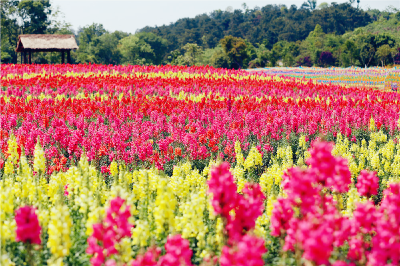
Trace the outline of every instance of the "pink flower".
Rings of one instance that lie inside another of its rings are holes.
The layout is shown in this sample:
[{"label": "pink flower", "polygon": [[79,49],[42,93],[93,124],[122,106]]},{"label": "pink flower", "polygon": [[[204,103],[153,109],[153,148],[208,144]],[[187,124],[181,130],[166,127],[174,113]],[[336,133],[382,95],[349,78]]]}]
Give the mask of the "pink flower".
[{"label": "pink flower", "polygon": [[114,259],[110,259],[105,262],[105,266],[117,266],[116,261]]},{"label": "pink flower", "polygon": [[236,246],[231,247],[225,246],[223,247],[220,259],[220,266],[229,266],[233,265],[240,266],[264,266],[264,261],[262,257],[267,251],[264,244],[264,240],[250,235],[245,235],[237,244]]},{"label": "pink flower", "polygon": [[364,203],[358,203],[353,213],[353,232],[359,231],[365,234],[369,233],[375,229],[377,220],[377,214],[376,209],[372,202],[368,201]]},{"label": "pink flower", "polygon": [[161,258],[157,265],[164,266],[191,266],[192,251],[189,246],[189,241],[181,237],[181,235],[169,236],[165,245],[166,254]]},{"label": "pink flower", "polygon": [[35,212],[35,208],[31,206],[25,206],[17,209],[15,214],[16,228],[16,240],[24,242],[24,243],[41,244],[40,233],[41,235],[41,228],[39,224],[38,218]]},{"label": "pink flower", "polygon": [[262,213],[264,208],[264,204],[265,196],[263,193],[259,184],[246,183],[246,184],[243,190],[244,195],[238,195],[238,199],[237,206],[235,209],[235,215],[228,215],[228,223],[226,227],[228,232],[230,241],[239,241],[242,236],[247,232],[255,227],[256,220]]},{"label": "pink flower", "polygon": [[161,253],[161,249],[157,247],[152,247],[151,249],[150,247],[144,255],[138,255],[136,259],[132,261],[131,266],[157,266],[157,260]]},{"label": "pink flower", "polygon": [[363,258],[366,251],[366,245],[364,242],[362,235],[357,235],[352,237],[351,237],[349,241],[348,240],[349,246],[349,250],[347,256],[350,259],[357,261],[362,259]]},{"label": "pink flower", "polygon": [[313,171],[307,170],[303,170],[297,167],[294,167],[287,170],[284,175],[282,185],[285,190],[292,205],[301,207],[302,212],[309,212],[315,204],[316,199],[319,195],[320,190],[316,185],[317,180],[316,176]]},{"label": "pink flower", "polygon": [[357,179],[357,182],[356,187],[360,195],[368,197],[368,198],[372,196],[377,194],[379,185],[379,179],[377,176],[376,172],[370,172],[366,170],[362,170],[359,175]]},{"label": "pink flower", "polygon": [[[97,224],[93,224],[93,234],[88,239],[88,246],[86,253],[95,255],[91,259],[92,265],[102,265],[106,258],[114,254],[119,254],[115,246],[124,237],[130,237],[133,225],[129,223],[128,219],[131,216],[129,206],[125,206],[124,210],[122,207],[125,202],[126,201],[118,197],[110,201],[110,208],[107,209],[106,217],[102,223]],[[112,265],[113,261],[109,261],[110,265]]]},{"label": "pink flower", "polygon": [[68,189],[68,185],[67,183],[64,187],[64,196],[68,196],[69,194]]},{"label": "pink flower", "polygon": [[384,197],[379,211],[376,229],[376,233],[372,240],[372,244],[373,248],[371,252],[368,256],[368,264],[366,265],[372,266],[396,265],[400,265],[400,232],[399,228],[400,220],[400,183],[393,183],[384,192]]},{"label": "pink flower", "polygon": [[224,217],[228,217],[230,211],[236,207],[237,201],[237,187],[235,183],[232,175],[229,169],[229,164],[225,162],[215,167],[211,172],[211,177],[208,183],[209,188],[208,192],[212,194],[212,205],[216,214],[220,214],[224,216]]},{"label": "pink flower", "polygon": [[315,142],[312,149],[310,151],[311,157],[306,161],[316,173],[317,181],[326,187],[331,188],[336,192],[343,193],[348,191],[349,187],[348,187],[351,182],[351,174],[346,159],[339,157],[334,157],[331,153],[333,147],[333,143],[329,142]]},{"label": "pink flower", "polygon": [[284,233],[289,229],[289,223],[292,218],[294,214],[294,212],[291,204],[289,200],[284,198],[278,198],[276,202],[274,203],[274,207],[272,212],[271,223],[271,235],[276,236],[280,236]]}]

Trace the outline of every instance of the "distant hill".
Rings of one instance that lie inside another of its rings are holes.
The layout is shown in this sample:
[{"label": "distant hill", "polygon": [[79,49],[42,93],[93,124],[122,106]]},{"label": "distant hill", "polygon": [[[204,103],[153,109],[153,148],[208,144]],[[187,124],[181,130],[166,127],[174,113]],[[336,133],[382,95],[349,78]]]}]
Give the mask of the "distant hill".
[{"label": "distant hill", "polygon": [[378,18],[377,16],[376,21],[375,21],[363,27],[357,28],[353,31],[349,33],[345,34],[344,38],[345,37],[349,37],[356,34],[363,33],[379,34],[383,33],[390,34],[395,39],[397,43],[400,43],[400,12],[396,12],[398,13],[386,14],[380,14]]},{"label": "distant hill", "polygon": [[140,32],[152,32],[168,41],[168,50],[171,51],[179,48],[183,46],[187,43],[195,43],[205,48],[214,48],[224,36],[230,35],[246,39],[253,44],[264,43],[267,48],[272,48],[273,44],[283,40],[294,42],[305,39],[318,23],[322,28],[325,33],[334,33],[340,35],[359,27],[363,27],[372,22],[372,17],[364,11],[356,8],[347,3],[341,4],[332,3],[332,5],[321,9],[311,10],[304,8],[298,8],[294,5],[288,8],[283,5],[268,5],[261,8],[242,10],[235,10],[232,12],[217,10],[207,14],[198,15],[194,18],[186,18],[180,19],[174,23],[157,27],[146,27],[140,30]]}]

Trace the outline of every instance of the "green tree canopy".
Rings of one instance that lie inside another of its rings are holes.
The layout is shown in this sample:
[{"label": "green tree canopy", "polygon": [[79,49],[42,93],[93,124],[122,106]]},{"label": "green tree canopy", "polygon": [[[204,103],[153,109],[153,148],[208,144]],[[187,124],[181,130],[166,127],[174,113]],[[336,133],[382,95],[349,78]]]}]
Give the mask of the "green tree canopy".
[{"label": "green tree canopy", "polygon": [[241,68],[243,67],[243,63],[248,57],[247,51],[246,50],[247,46],[245,42],[242,38],[232,37],[234,36],[228,35],[230,36],[226,36],[220,41],[224,52],[228,58],[229,58],[231,67],[236,69]]}]

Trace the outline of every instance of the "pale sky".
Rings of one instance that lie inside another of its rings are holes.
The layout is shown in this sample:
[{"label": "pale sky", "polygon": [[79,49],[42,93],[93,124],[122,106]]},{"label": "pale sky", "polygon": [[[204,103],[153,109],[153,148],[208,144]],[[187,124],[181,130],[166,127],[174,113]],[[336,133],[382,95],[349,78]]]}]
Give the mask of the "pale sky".
[{"label": "pale sky", "polygon": [[[58,6],[60,11],[64,14],[64,21],[71,23],[74,30],[95,23],[101,23],[107,31],[113,31],[118,30],[131,33],[146,26],[156,26],[167,25],[181,18],[187,17],[192,18],[199,14],[208,13],[218,9],[225,10],[229,5],[234,9],[241,9],[244,1],[250,9],[256,6],[262,7],[269,4],[284,4],[288,7],[293,4],[299,7],[306,0],[290,0],[240,1],[219,0],[215,1],[201,1],[195,0],[177,1],[161,0],[157,1],[111,0],[51,0],[53,6]],[[390,6],[400,9],[400,0],[360,0],[360,6],[364,9],[371,8],[383,10]],[[318,0],[317,5],[323,2],[332,2],[341,3],[348,2],[348,0]]]}]

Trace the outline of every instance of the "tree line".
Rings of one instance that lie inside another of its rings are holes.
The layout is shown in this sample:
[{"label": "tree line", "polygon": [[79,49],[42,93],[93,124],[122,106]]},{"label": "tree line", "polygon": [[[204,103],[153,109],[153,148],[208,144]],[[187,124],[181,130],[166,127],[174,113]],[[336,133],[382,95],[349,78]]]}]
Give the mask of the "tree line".
[{"label": "tree line", "polygon": [[[400,11],[394,8],[385,11],[373,10],[365,11],[354,5],[354,0],[344,4],[330,3],[322,3],[317,6],[316,0],[308,0],[298,9],[294,4],[288,8],[284,5],[270,5],[260,8],[249,9],[244,3],[242,10],[218,10],[191,18],[181,19],[174,23],[157,27],[146,27],[132,34],[119,31],[109,32],[100,24],[95,23],[81,28],[75,33],[69,24],[59,18],[60,12],[52,7],[49,0],[36,1],[28,0],[1,0],[1,62],[6,63],[19,63],[15,48],[19,34],[74,34],[80,49],[70,54],[74,63],[129,64],[154,65],[166,64],[185,65],[209,65],[226,68],[248,68],[272,66],[371,66],[393,64],[400,64]],[[60,63],[60,53],[35,53],[32,61],[38,63]]]}]

